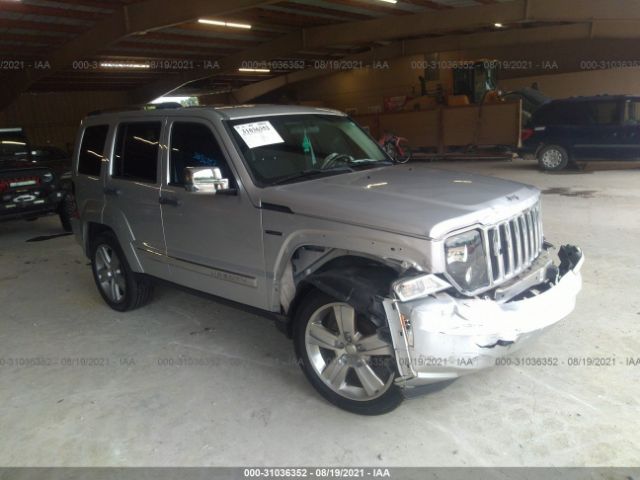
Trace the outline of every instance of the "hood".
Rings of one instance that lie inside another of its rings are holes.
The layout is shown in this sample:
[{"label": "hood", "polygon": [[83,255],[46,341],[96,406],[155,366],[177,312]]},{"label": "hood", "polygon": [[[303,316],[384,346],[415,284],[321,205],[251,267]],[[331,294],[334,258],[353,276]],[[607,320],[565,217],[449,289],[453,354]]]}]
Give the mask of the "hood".
[{"label": "hood", "polygon": [[57,170],[48,162],[42,161],[26,156],[0,156],[0,172],[4,171],[25,170],[37,169],[40,170],[44,169]]},{"label": "hood", "polygon": [[28,168],[32,166],[30,159],[27,155],[0,155],[0,169]]},{"label": "hood", "polygon": [[289,207],[294,213],[420,237],[440,238],[451,231],[479,223],[489,225],[512,216],[535,203],[539,197],[539,192],[535,187],[515,182],[475,174],[442,170],[420,165],[395,165],[333,176],[263,189],[260,201]]}]

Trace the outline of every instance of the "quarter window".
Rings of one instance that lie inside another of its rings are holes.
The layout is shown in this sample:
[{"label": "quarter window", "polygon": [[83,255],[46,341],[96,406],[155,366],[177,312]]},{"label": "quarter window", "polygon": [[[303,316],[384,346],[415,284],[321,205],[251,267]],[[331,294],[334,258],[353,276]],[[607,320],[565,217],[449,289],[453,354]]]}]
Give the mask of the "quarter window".
[{"label": "quarter window", "polygon": [[161,122],[137,122],[120,124],[118,128],[112,175],[114,177],[151,183],[155,183],[157,179],[157,174],[159,143],[161,131]]},{"label": "quarter window", "polygon": [[78,167],[78,173],[86,175],[99,176],[103,159],[105,143],[109,128],[108,125],[88,126],[84,131],[79,154]]},{"label": "quarter window", "polygon": [[199,123],[175,122],[172,127],[170,149],[170,166],[169,179],[171,185],[185,185],[185,167],[215,167],[219,168],[223,178],[232,178],[227,162],[220,146],[209,127]]}]

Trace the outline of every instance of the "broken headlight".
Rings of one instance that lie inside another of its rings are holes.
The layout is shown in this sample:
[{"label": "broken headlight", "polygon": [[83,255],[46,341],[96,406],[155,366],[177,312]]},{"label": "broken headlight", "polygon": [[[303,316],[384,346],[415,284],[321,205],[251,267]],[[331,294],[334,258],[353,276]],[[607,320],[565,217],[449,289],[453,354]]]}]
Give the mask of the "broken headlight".
[{"label": "broken headlight", "polygon": [[445,242],[445,247],[447,271],[455,283],[464,291],[472,292],[489,285],[486,256],[482,235],[479,230],[472,230],[448,238]]},{"label": "broken headlight", "polygon": [[414,277],[404,278],[397,281],[392,285],[393,289],[400,301],[405,302],[424,297],[451,287],[451,285],[437,276],[432,274],[427,274]]}]

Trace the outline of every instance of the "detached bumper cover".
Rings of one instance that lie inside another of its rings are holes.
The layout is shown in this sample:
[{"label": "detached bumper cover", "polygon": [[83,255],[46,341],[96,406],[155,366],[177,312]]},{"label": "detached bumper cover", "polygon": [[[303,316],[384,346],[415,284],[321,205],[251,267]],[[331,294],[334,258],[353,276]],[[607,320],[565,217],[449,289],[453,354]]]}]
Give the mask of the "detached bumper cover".
[{"label": "detached bumper cover", "polygon": [[386,300],[384,304],[396,353],[400,375],[397,382],[404,387],[415,387],[454,378],[496,365],[496,359],[517,351],[542,332],[568,315],[573,311],[582,284],[580,272],[584,259],[582,253],[574,247],[562,247],[575,249],[571,264],[564,269],[562,263],[560,271],[564,273],[545,291],[529,298],[502,303],[483,299],[458,299],[444,293],[408,303]]}]

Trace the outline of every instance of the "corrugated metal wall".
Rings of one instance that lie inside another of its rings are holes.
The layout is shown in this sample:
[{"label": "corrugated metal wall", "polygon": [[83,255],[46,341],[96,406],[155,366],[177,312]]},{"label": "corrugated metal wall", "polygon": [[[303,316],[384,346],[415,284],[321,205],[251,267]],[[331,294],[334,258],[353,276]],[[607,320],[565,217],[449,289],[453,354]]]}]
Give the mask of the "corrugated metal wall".
[{"label": "corrugated metal wall", "polygon": [[126,93],[120,92],[88,91],[90,92],[64,92],[23,94],[16,102],[0,113],[0,127],[23,127],[33,145],[54,145],[65,149],[68,144],[73,145],[80,121],[90,111],[126,105]]}]

